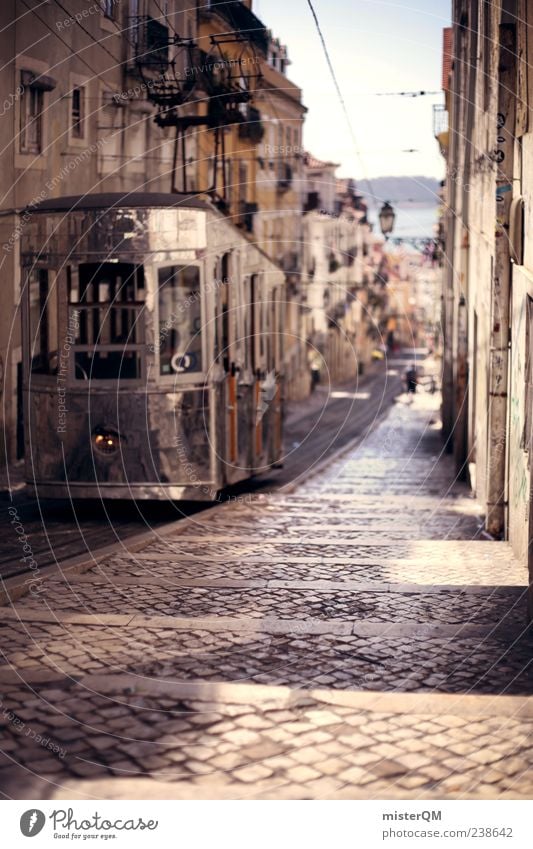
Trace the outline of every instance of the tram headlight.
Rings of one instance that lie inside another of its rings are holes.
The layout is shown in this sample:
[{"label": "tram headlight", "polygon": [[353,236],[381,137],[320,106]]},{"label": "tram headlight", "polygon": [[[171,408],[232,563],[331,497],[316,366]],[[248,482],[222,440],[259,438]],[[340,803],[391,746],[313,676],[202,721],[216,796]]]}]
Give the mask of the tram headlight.
[{"label": "tram headlight", "polygon": [[108,456],[115,454],[119,449],[121,440],[119,434],[115,431],[111,429],[98,427],[94,430],[92,436],[93,444],[98,453]]}]

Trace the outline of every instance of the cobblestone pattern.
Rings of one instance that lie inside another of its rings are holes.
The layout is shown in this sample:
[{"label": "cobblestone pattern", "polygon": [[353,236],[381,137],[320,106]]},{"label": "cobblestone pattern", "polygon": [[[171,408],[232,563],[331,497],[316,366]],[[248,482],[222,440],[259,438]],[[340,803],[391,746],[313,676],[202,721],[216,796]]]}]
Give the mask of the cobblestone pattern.
[{"label": "cobblestone pattern", "polygon": [[136,676],[170,680],[203,680],[287,685],[300,688],[327,687],[342,689],[363,689],[382,692],[407,691],[457,693],[461,692],[527,694],[533,690],[533,640],[527,635],[510,643],[496,637],[439,639],[426,634],[391,638],[386,635],[370,637],[300,634],[295,623],[294,633],[278,634],[230,631],[215,632],[193,627],[178,631],[161,627],[110,627],[71,625],[67,626],[29,623],[24,634],[12,626],[0,626],[1,645],[11,645],[10,662],[25,671],[44,669],[71,676],[92,672],[131,673]]},{"label": "cobblestone pattern", "polygon": [[[465,558],[471,561],[506,564],[520,579],[517,583],[523,583],[523,572],[505,544],[501,554],[497,554],[491,543],[468,542],[468,546],[478,546],[471,550],[457,546],[442,548],[437,541],[433,553],[426,548],[422,551],[409,540],[393,546],[386,543],[387,535],[382,534],[375,542],[369,542],[366,533],[357,545],[341,539],[334,543],[320,542],[313,544],[293,542],[287,539],[276,544],[271,542],[265,543],[242,539],[231,542],[191,542],[179,535],[166,542],[154,543],[142,551],[140,556],[149,559],[150,555],[164,555],[167,562],[176,566],[183,559],[191,559],[231,562],[236,560],[257,561],[297,562],[303,558],[319,561],[331,561],[332,568],[336,568],[336,563],[365,561],[377,565],[384,563],[424,558],[424,563],[419,562],[419,573],[422,574],[426,564],[434,564],[445,571],[449,562],[465,563]],[[476,571],[476,562],[471,565]],[[462,581],[465,577],[463,567]]]},{"label": "cobblestone pattern", "polygon": [[[454,483],[451,458],[436,461],[441,448],[432,421],[435,413],[418,398],[412,408],[400,408],[369,436],[348,462],[340,462],[290,495],[239,503],[191,521],[176,535],[152,542],[136,555],[119,552],[88,572],[97,580],[45,581],[43,595],[23,598],[15,605],[23,624],[5,621],[0,625],[0,642],[6,662],[0,672],[1,699],[7,743],[0,764],[0,787],[11,796],[22,786],[27,799],[54,793],[46,782],[68,786],[80,779],[147,777],[172,784],[191,797],[202,788],[214,795],[227,789],[234,795],[321,797],[429,794],[435,796],[520,794],[530,798],[533,720],[500,711],[500,695],[530,695],[533,691],[533,639],[528,632],[516,638],[525,619],[525,575],[506,544],[479,540],[480,518],[461,485]],[[295,700],[300,689],[376,691],[369,709],[337,708],[303,695],[303,702],[272,709],[253,700],[244,705],[221,699],[213,703],[134,694],[137,687],[155,681],[289,685]],[[417,710],[420,701],[404,706],[407,691],[423,701],[440,694],[474,694],[478,715],[462,715],[461,710]],[[156,577],[186,580],[285,580],[286,587],[171,587],[153,584]],[[387,592],[312,586],[317,580],[413,584],[409,592]],[[73,624],[68,612],[146,614],[146,622]],[[90,687],[91,674],[127,673],[132,685],[106,696]],[[340,635],[334,624],[369,626],[373,622],[384,626],[375,636]],[[399,710],[379,710],[380,692],[392,693]],[[427,584],[463,586],[465,593],[444,588],[435,594],[415,590]],[[486,625],[484,636],[461,636],[462,624]],[[438,624],[459,625],[454,638],[437,637]],[[491,626],[505,620],[507,616],[513,635],[491,634]],[[49,607],[58,614],[58,623],[33,621]],[[261,632],[264,618],[277,621],[279,633]],[[108,584],[117,577],[139,577],[138,585]],[[171,623],[168,614],[190,617],[190,623]],[[32,684],[13,683],[15,673]],[[37,683],[44,673],[55,682]],[[325,633],[311,630],[317,619]],[[50,740],[65,753],[50,751]],[[356,505],[367,499],[367,506],[358,513]]]},{"label": "cobblestone pattern", "polygon": [[[65,689],[48,687],[33,695],[15,687],[4,695],[5,709],[14,711],[23,726],[6,728],[4,763],[12,757],[25,765],[22,771],[29,789],[35,775],[54,786],[60,783],[65,790],[78,779],[145,778],[176,785],[176,789],[193,798],[203,787],[231,790],[234,795],[315,797],[416,795],[422,791],[438,798],[448,794],[487,795],[528,791],[527,775],[533,759],[531,724],[515,718],[462,718],[455,715],[399,714],[328,705],[313,699],[302,700],[297,706],[266,707],[259,713],[255,704],[235,704],[132,695],[124,690],[111,699],[76,687]],[[38,734],[44,737],[46,744],[35,741]]]},{"label": "cobblestone pattern", "polygon": [[[249,533],[256,539],[263,539],[279,542],[280,538],[292,537],[303,540],[320,538],[340,540],[357,540],[366,536],[386,533],[388,538],[410,539],[414,536],[423,539],[441,539],[449,534],[460,535],[473,539],[478,536],[482,526],[478,518],[469,516],[463,517],[452,511],[447,512],[443,509],[436,514],[434,510],[403,510],[395,517],[382,515],[379,509],[373,513],[360,512],[352,516],[344,514],[335,518],[328,515],[317,516],[310,522],[305,516],[305,522],[301,512],[290,515],[275,516],[269,512],[269,519],[260,524],[251,517],[245,517],[228,527],[226,516],[213,517],[209,522],[210,528],[220,530],[221,534],[233,536],[238,540]],[[184,540],[197,534],[200,528],[193,524],[181,535]]]},{"label": "cobblestone pattern", "polygon": [[410,593],[360,592],[258,588],[233,589],[209,587],[183,587],[139,585],[121,586],[112,582],[90,583],[75,582],[70,586],[61,581],[48,581],[38,597],[23,600],[22,609],[41,608],[45,604],[55,611],[76,610],[92,614],[104,610],[108,613],[138,612],[148,615],[188,616],[193,617],[222,616],[261,620],[266,617],[274,617],[284,621],[314,619],[319,620],[363,621],[374,623],[409,622],[483,624],[513,626],[525,625],[522,597],[494,591],[489,597],[463,593],[459,590],[436,593]]},{"label": "cobblestone pattern", "polygon": [[519,586],[523,584],[524,576],[522,567],[511,558],[506,546],[501,558],[491,545],[480,544],[476,551],[429,553],[412,560],[377,555],[358,550],[354,558],[337,556],[334,560],[323,564],[319,557],[307,562],[301,558],[262,559],[260,554],[258,560],[235,555],[233,560],[200,558],[196,560],[189,560],[188,551],[164,560],[150,559],[150,553],[139,553],[129,556],[119,555],[90,569],[89,574],[103,574],[107,577],[141,577],[152,576],[180,580],[194,579],[285,580],[310,581],[322,580],[375,582],[382,583],[396,582],[419,584],[451,584],[464,585],[465,569],[468,573],[470,585]]}]

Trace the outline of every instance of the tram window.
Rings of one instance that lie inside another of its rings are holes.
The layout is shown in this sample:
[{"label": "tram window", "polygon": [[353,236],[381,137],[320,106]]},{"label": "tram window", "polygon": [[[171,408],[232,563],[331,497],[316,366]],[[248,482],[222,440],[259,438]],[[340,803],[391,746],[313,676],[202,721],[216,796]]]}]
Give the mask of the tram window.
[{"label": "tram window", "polygon": [[75,328],[75,350],[74,373],[76,379],[109,380],[139,379],[141,375],[141,351],[143,339],[143,323],[142,312],[144,297],[144,277],[143,268],[129,263],[107,263],[81,263],[76,279],[72,274],[68,275],[70,309],[69,326]]},{"label": "tram window", "polygon": [[230,364],[233,357],[233,348],[231,334],[230,311],[230,285],[231,281],[230,264],[230,254],[226,253],[222,256],[221,263],[221,327],[222,357],[223,367],[226,373],[230,371]]},{"label": "tram window", "polygon": [[272,367],[277,373],[279,370],[279,346],[278,323],[278,310],[277,293],[275,289],[272,293],[272,299],[270,311],[271,344]]},{"label": "tram window", "polygon": [[230,322],[229,289],[228,284],[223,284],[221,291],[221,323],[222,327],[221,331],[222,345],[222,359],[224,370],[229,373],[230,367]]},{"label": "tram window", "polygon": [[84,263],[79,266],[79,278],[77,282],[69,274],[69,299],[71,303],[94,304],[100,303],[113,306],[125,303],[136,303],[144,300],[144,278],[143,267],[127,263],[103,262],[105,263]]},{"label": "tram window", "polygon": [[31,373],[52,375],[57,374],[58,360],[58,320],[57,287],[55,280],[51,281],[49,271],[45,269],[34,269],[31,273],[28,280],[30,331]]},{"label": "tram window", "polygon": [[76,380],[126,380],[141,379],[141,358],[139,352],[123,349],[119,351],[93,351],[87,352],[79,351],[75,352],[74,368]]},{"label": "tram window", "polygon": [[268,329],[267,325],[268,321],[267,304],[263,301],[262,280],[259,275],[254,274],[252,277],[252,340],[253,368],[254,372],[264,372],[267,366],[267,351],[266,344],[268,340]]},{"label": "tram window", "polygon": [[159,337],[160,371],[162,375],[200,372],[202,368],[201,309],[200,271],[198,266],[177,266],[173,265],[158,269],[159,310]]},{"label": "tram window", "polygon": [[246,370],[253,368],[253,340],[252,331],[253,323],[252,312],[253,306],[252,301],[251,280],[248,276],[244,281],[244,297],[242,306],[243,324],[244,360],[244,365]]},{"label": "tram window", "polygon": [[271,301],[263,301],[261,307],[261,330],[262,352],[267,371],[271,371],[273,367],[272,355],[273,353],[271,341],[271,329],[270,325],[271,311]]}]

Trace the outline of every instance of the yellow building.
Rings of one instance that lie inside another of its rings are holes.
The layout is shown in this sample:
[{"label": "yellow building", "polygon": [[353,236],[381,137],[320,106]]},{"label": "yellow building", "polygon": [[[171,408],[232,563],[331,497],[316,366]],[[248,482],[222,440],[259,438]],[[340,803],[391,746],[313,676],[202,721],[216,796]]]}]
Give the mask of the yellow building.
[{"label": "yellow building", "polygon": [[302,278],[303,248],[302,238],[303,212],[303,157],[302,134],[306,109],[302,102],[302,91],[287,78],[286,73],[289,64],[286,48],[270,36],[267,58],[261,67],[262,75],[260,88],[254,100],[264,127],[264,137],[258,146],[257,199],[257,212],[254,219],[254,237],[262,248],[286,273],[285,346],[286,393],[289,398],[299,398],[308,394],[310,375],[307,360]]},{"label": "yellow building", "polygon": [[251,3],[219,3],[199,9],[197,41],[203,77],[207,80],[206,95],[196,110],[206,117],[211,109],[214,124],[219,117],[225,126],[219,130],[207,123],[189,130],[189,136],[197,138],[198,182],[199,187],[211,186],[215,199],[234,221],[286,274],[285,311],[285,353],[286,391],[288,397],[301,397],[309,392],[309,375],[305,350],[304,315],[301,302],[302,244],[302,184],[303,162],[302,129],[306,109],[302,102],[302,91],[287,79],[286,72],[289,64],[286,49],[267,30],[251,9]]},{"label": "yellow building", "polygon": [[201,76],[205,92],[197,108],[200,113],[207,116],[208,122],[196,130],[198,142],[198,184],[201,189],[208,189],[233,220],[247,232],[252,230],[250,217],[256,201],[256,187],[257,167],[256,146],[262,135],[262,128],[253,105],[256,87],[260,84],[261,67],[266,57],[268,41],[267,30],[251,10],[251,3],[219,3],[200,7],[198,11],[197,52],[199,67],[192,69],[192,73]]}]

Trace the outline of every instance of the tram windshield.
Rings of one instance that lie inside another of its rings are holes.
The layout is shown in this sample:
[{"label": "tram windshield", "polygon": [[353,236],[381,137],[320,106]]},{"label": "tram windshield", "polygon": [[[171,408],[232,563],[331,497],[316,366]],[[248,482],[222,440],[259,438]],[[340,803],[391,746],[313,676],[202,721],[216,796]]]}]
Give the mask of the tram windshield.
[{"label": "tram windshield", "polygon": [[143,268],[129,263],[81,263],[77,275],[69,275],[69,327],[75,328],[75,355],[74,364],[75,378],[96,380],[139,379],[141,375],[141,367],[143,335],[144,279]]},{"label": "tram windshield", "polygon": [[160,371],[161,375],[200,372],[202,368],[201,313],[200,271],[198,266],[187,266],[173,265],[158,269],[159,313],[159,337]]}]

